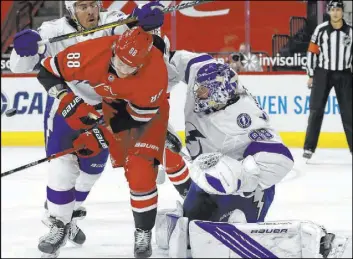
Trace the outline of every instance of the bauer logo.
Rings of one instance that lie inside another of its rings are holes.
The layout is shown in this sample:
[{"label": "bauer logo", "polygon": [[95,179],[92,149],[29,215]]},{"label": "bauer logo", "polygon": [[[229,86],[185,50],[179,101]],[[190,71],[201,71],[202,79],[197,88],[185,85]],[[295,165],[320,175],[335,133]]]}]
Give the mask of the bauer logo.
[{"label": "bauer logo", "polygon": [[268,233],[287,233],[288,231],[288,229],[259,229],[257,230],[251,230],[251,233],[261,233],[259,234]]},{"label": "bauer logo", "polygon": [[79,104],[80,104],[82,99],[80,97],[76,96],[71,103],[70,102],[62,112],[62,116],[64,117],[71,116],[73,112],[75,112],[78,105]]},{"label": "bauer logo", "polygon": [[150,149],[158,151],[159,149],[157,146],[150,144],[138,142],[135,144],[135,147],[144,148]]},{"label": "bauer logo", "polygon": [[2,92],[1,93],[1,115],[3,115],[7,109],[9,105],[8,99],[6,95]]},{"label": "bauer logo", "polygon": [[105,141],[102,135],[100,130],[96,128],[95,128],[92,130],[101,146],[103,149],[107,149],[108,147],[108,146]]}]

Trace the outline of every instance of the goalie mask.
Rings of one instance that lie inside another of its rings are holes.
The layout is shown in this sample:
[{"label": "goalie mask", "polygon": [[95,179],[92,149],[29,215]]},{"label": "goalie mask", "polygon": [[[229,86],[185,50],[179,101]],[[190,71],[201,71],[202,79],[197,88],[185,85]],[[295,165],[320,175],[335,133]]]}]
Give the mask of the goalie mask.
[{"label": "goalie mask", "polygon": [[[79,30],[89,29],[98,26],[99,13],[101,10],[102,6],[102,2],[100,1],[65,1],[65,5],[66,9],[70,15],[70,18],[75,22],[78,27]],[[90,26],[90,23],[94,23],[93,18],[87,17],[83,23],[78,16],[78,12],[85,12],[89,9],[87,8],[98,8],[98,18],[95,26]],[[80,2],[88,2],[82,5],[76,5]],[[84,22],[85,23],[87,23],[86,27]],[[92,20],[91,22],[90,22],[90,18]]]},{"label": "goalie mask", "polygon": [[234,98],[236,93],[237,84],[236,75],[234,71],[230,68],[228,64],[216,63],[210,63],[203,66],[198,72],[196,76],[195,83],[193,88],[193,92],[195,101],[195,106],[194,111],[198,113],[199,112],[203,112],[208,113],[220,109],[226,105],[229,100]]}]

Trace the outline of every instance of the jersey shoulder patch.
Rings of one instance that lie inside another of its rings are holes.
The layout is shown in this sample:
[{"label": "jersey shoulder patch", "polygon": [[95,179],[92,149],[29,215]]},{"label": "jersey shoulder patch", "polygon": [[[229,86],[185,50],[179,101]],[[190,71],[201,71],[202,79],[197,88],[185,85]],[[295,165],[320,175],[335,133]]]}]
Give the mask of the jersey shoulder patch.
[{"label": "jersey shoulder patch", "polygon": [[[65,17],[63,17],[61,18],[43,22],[41,26],[37,29],[37,32],[41,35],[42,39],[45,39],[55,37],[64,34],[64,29],[65,25],[67,22]],[[70,32],[65,32],[68,33]]]},{"label": "jersey shoulder patch", "polygon": [[102,12],[100,13],[100,17],[103,25],[104,24],[114,22],[118,20],[122,19],[126,17],[126,14],[118,10],[108,10],[110,11]]}]

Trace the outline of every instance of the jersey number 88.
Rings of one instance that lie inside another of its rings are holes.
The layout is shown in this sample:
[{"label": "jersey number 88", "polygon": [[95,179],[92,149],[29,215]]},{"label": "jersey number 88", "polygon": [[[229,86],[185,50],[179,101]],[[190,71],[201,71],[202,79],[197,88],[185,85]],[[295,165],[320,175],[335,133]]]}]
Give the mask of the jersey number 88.
[{"label": "jersey number 88", "polygon": [[76,52],[74,53],[68,53],[67,56],[68,61],[67,62],[67,67],[71,68],[76,67],[80,67],[80,61],[78,60],[80,57],[80,53]]}]

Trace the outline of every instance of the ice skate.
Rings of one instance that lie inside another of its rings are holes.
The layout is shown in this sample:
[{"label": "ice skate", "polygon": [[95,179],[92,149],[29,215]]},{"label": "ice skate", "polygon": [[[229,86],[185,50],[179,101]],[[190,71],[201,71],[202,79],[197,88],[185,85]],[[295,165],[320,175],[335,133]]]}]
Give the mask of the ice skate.
[{"label": "ice skate", "polygon": [[[77,225],[77,220],[81,220],[85,217],[87,213],[85,208],[83,207],[79,207],[78,209],[74,211],[72,215],[72,219],[70,223],[69,234],[68,238],[70,242],[77,246],[81,246],[85,241],[86,237],[83,231]],[[44,217],[42,219],[42,223],[51,229],[53,217],[50,217],[50,215],[48,211],[47,202],[45,202],[44,206],[46,210]]]},{"label": "ice skate", "polygon": [[66,224],[66,225],[61,221],[55,218],[51,217],[50,220],[51,224],[49,233],[40,238],[39,244],[38,245],[38,249],[42,252],[43,252],[42,258],[56,258],[59,254],[59,249],[66,244],[67,239],[70,226],[70,224]]},{"label": "ice skate", "polygon": [[151,242],[152,234],[151,230],[146,230],[136,229],[134,234],[135,238],[134,249],[134,254],[135,258],[148,258],[152,255],[152,251]]},{"label": "ice skate", "polygon": [[311,158],[313,154],[314,153],[310,150],[304,150],[303,157],[307,159],[311,159]]}]

